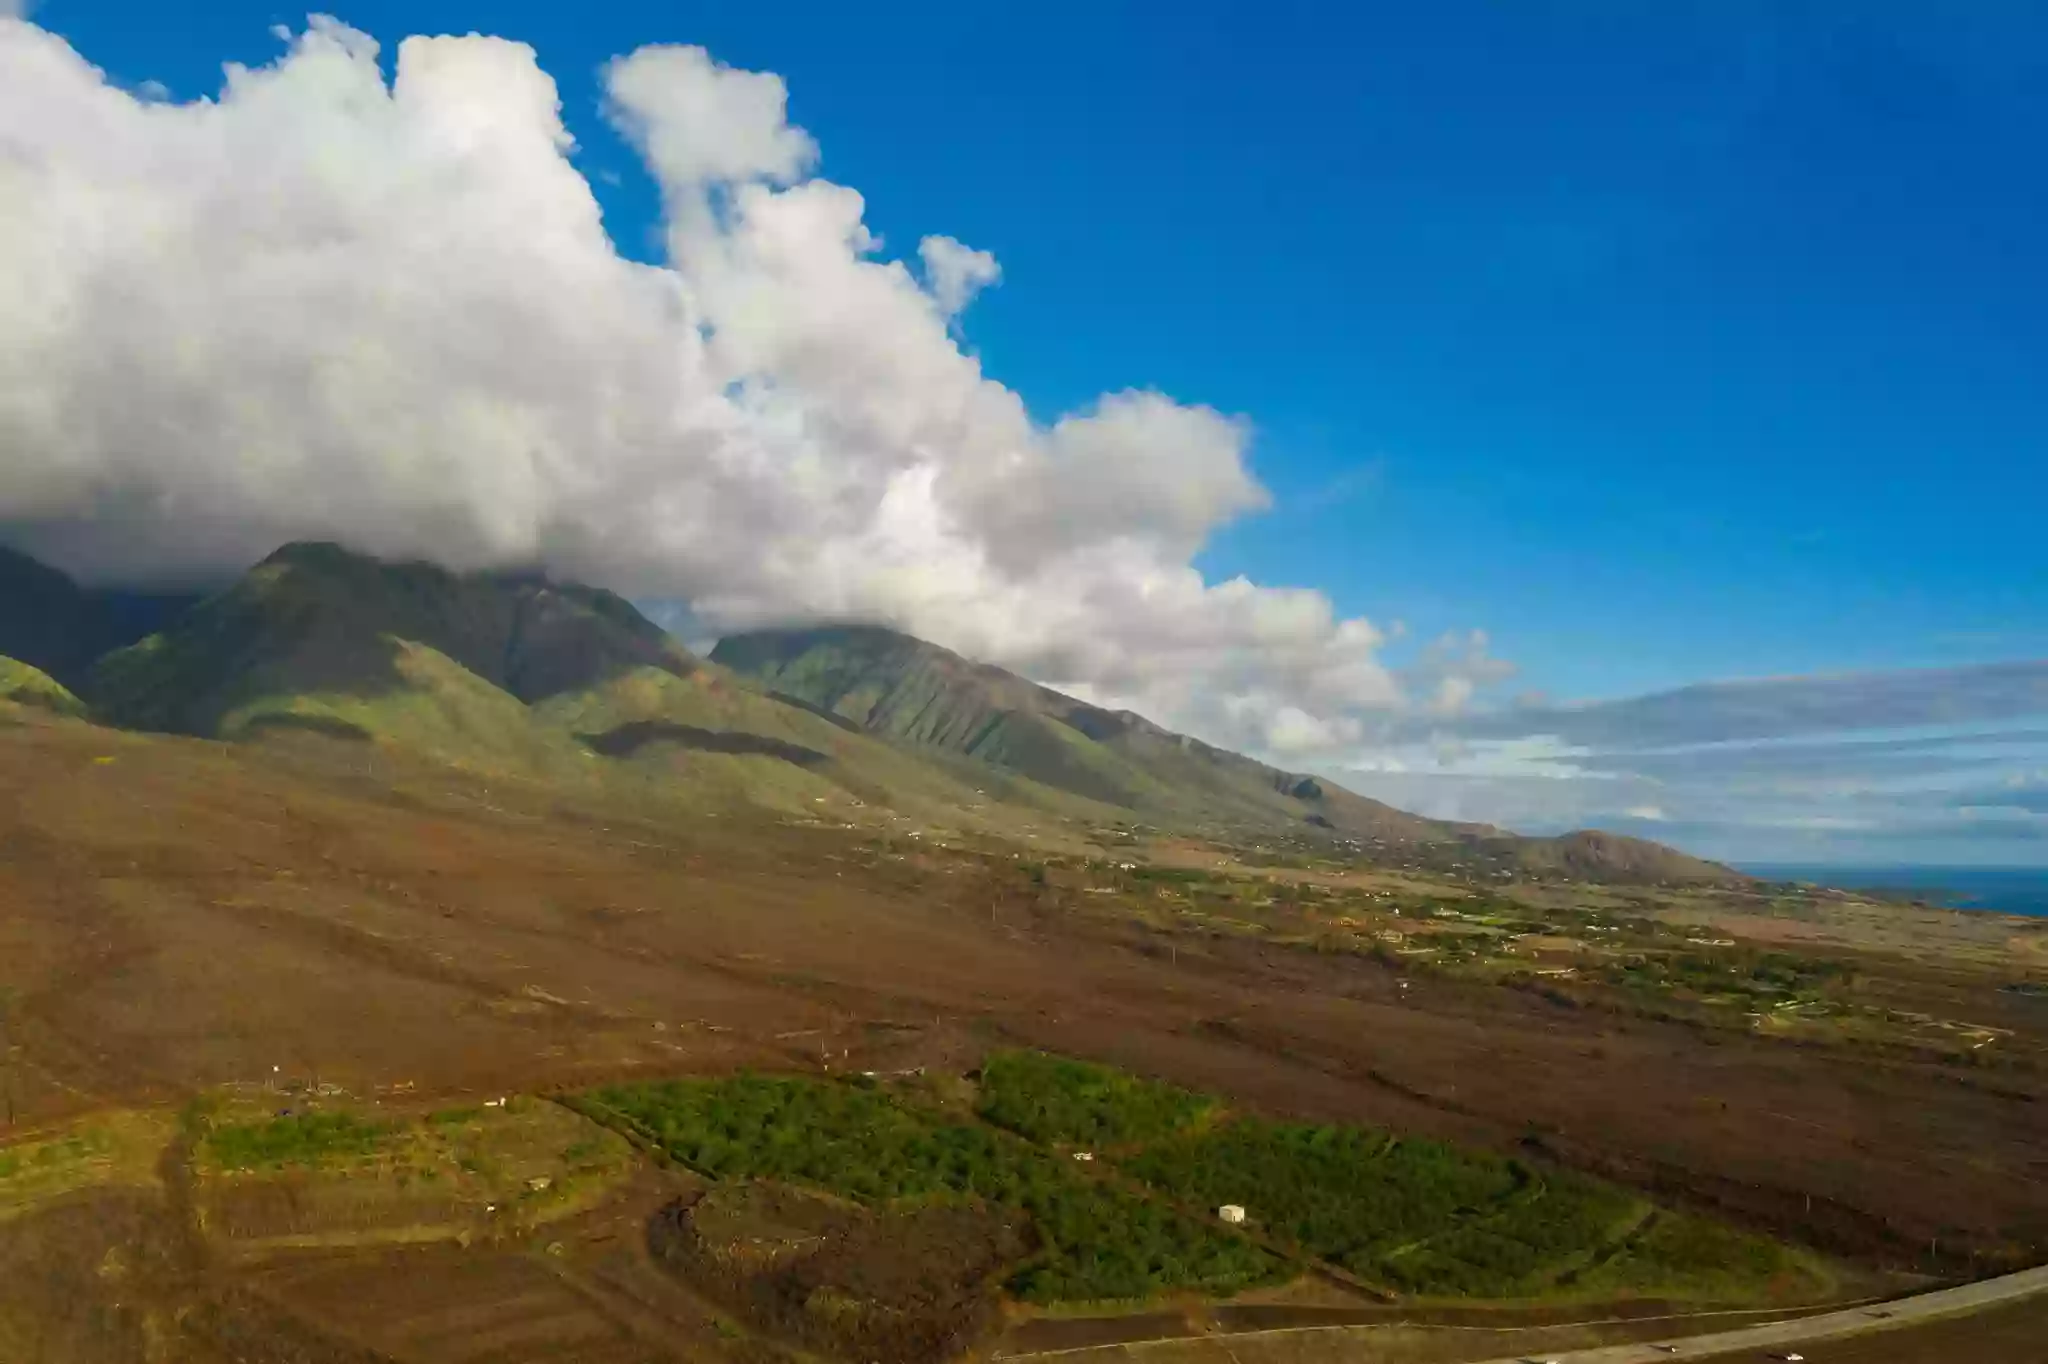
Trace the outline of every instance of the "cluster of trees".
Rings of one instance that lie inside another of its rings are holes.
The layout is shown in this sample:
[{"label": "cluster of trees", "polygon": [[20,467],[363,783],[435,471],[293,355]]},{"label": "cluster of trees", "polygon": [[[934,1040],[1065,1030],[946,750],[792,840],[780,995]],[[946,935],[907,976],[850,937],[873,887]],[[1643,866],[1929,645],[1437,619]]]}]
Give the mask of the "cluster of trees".
[{"label": "cluster of trees", "polygon": [[[1218,1121],[1215,1100],[1101,1067],[1030,1052],[1006,1052],[984,1066],[979,1123],[905,1106],[869,1084],[772,1077],[648,1084],[602,1090],[592,1097],[592,1114],[636,1129],[691,1167],[718,1178],[772,1179],[821,1189],[883,1212],[959,1204],[1013,1210],[1027,1218],[1037,1247],[1009,1276],[1012,1293],[1036,1302],[1141,1300],[1179,1289],[1224,1295],[1279,1276],[1285,1264],[1250,1240],[1191,1210],[1243,1204],[1253,1222],[1352,1272],[1430,1296],[1509,1297],[1542,1292],[1562,1283],[1605,1290],[1747,1294],[1793,1265],[1777,1244],[1698,1219],[1659,1213],[1619,1249],[1616,1232],[1641,1205],[1613,1185],[1567,1172],[1540,1171],[1500,1155],[1360,1128],[1247,1119]],[[1077,1162],[1038,1143],[1068,1143],[1104,1148],[1097,1162]],[[1109,1167],[1157,1191],[1150,1197],[1109,1174]]]},{"label": "cluster of trees", "polygon": [[1538,1174],[1510,1159],[1427,1140],[1401,1140],[1367,1129],[1247,1120],[1159,1143],[1122,1162],[1122,1168],[1179,1199],[1210,1205],[1241,1203],[1253,1217],[1320,1258],[1416,1293],[1446,1296],[1513,1296],[1540,1288],[1577,1260],[1591,1256],[1635,1205],[1631,1197],[1613,1186],[1569,1173]]},{"label": "cluster of trees", "polygon": [[1648,955],[1628,960],[1608,969],[1608,980],[1613,984],[1687,989],[1703,995],[1792,996],[1816,993],[1832,984],[1853,982],[1854,969],[1838,961],[1774,952],[1734,951],[1719,954],[1688,952]]},{"label": "cluster of trees", "polygon": [[809,1185],[876,1207],[906,1200],[969,1197],[1020,1210],[1029,1217],[1041,1247],[1012,1280],[1013,1292],[1034,1301],[1146,1298],[1179,1288],[1225,1294],[1272,1278],[1280,1268],[1274,1257],[1243,1238],[1094,1177],[1075,1164],[983,1126],[915,1115],[876,1090],[845,1084],[789,1078],[745,1076],[736,1079],[612,1087],[593,1094],[595,1111],[624,1121],[692,1167],[717,1178],[768,1178]]},{"label": "cluster of trees", "polygon": [[1441,1232],[1456,1216],[1489,1208],[1518,1187],[1517,1169],[1504,1159],[1425,1140],[1393,1141],[1387,1134],[1360,1128],[1292,1124],[1246,1119],[1210,1131],[1161,1143],[1124,1162],[1123,1168],[1180,1199],[1207,1205],[1243,1204],[1258,1221],[1286,1235],[1315,1255],[1369,1274],[1384,1251]]},{"label": "cluster of trees", "polygon": [[1553,1172],[1516,1194],[1495,1214],[1456,1225],[1445,1233],[1384,1261],[1383,1274],[1408,1291],[1437,1296],[1512,1297],[1541,1291],[1577,1260],[1591,1256],[1636,1205],[1622,1190],[1582,1177]]},{"label": "cluster of trees", "polygon": [[983,1065],[978,1112],[987,1120],[1036,1142],[1108,1147],[1155,1141],[1186,1131],[1203,1120],[1217,1107],[1212,1099],[1166,1084],[1139,1078],[1109,1068],[1037,1052],[1012,1051],[995,1054]]}]

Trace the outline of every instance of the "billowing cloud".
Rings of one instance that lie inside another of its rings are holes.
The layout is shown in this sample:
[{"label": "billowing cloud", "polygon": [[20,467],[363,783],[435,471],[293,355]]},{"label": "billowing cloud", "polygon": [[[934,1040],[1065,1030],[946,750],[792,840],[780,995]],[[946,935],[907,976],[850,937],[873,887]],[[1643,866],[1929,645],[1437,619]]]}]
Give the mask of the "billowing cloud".
[{"label": "billowing cloud", "polygon": [[959,313],[977,292],[1000,279],[1000,268],[993,254],[969,248],[947,236],[927,236],[920,242],[919,253],[924,264],[928,290],[943,312],[949,316]]},{"label": "billowing cloud", "polygon": [[1382,664],[1380,632],[1313,591],[1204,580],[1191,561],[1216,528],[1269,503],[1247,462],[1248,422],[1152,392],[1117,392],[1042,424],[961,345],[959,311],[1000,273],[994,257],[940,234],[924,237],[913,266],[880,251],[857,191],[818,177],[819,145],[791,122],[780,77],[728,68],[698,47],[643,47],[605,68],[608,116],[657,180],[666,207],[664,264],[637,264],[614,250],[559,115],[556,87],[525,45],[480,36],[406,38],[387,81],[371,37],[318,17],[268,67],[230,67],[218,97],[183,104],[121,90],[54,34],[20,21],[0,25],[0,537],[92,579],[199,579],[239,569],[289,538],[335,538],[371,552],[474,566],[535,562],[648,599],[682,602],[700,635],[765,623],[848,618],[885,622],[1225,742],[1302,755],[1358,743],[1371,716],[1412,707],[1455,712],[1494,666],[1468,640],[1410,679]]}]

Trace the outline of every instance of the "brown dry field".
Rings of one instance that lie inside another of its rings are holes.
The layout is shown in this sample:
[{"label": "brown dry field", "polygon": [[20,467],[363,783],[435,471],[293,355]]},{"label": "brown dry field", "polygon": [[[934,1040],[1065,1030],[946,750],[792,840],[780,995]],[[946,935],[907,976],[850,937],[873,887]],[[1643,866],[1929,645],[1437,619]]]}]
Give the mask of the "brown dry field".
[{"label": "brown dry field", "polygon": [[[968,1065],[990,1044],[1030,1042],[1197,1085],[1274,1114],[1365,1122],[1507,1148],[1536,1131],[1559,1156],[1681,1203],[1719,1210],[1880,1271],[1968,1273],[2048,1255],[2048,1075],[2032,1063],[1970,1068],[1902,1055],[1840,1051],[1561,1006],[1521,991],[1421,977],[1405,992],[1375,963],[1232,940],[1185,942],[1170,956],[1141,928],[1052,906],[1020,877],[935,853],[866,867],[851,832],[733,817],[688,816],[382,759],[373,779],[352,755],[315,746],[253,750],[41,722],[0,727],[0,989],[8,992],[9,1083],[15,1131],[105,1106],[173,1106],[201,1089],[282,1074],[415,1101],[576,1086],[622,1077],[761,1067]],[[1905,995],[1951,996],[2038,1049],[2048,1038],[2048,1003],[2004,994],[1967,951],[1945,959],[1930,928],[1883,967]],[[507,1286],[534,1321],[554,1322],[554,1288]],[[358,1284],[336,1300],[360,1303],[387,1290]]]}]

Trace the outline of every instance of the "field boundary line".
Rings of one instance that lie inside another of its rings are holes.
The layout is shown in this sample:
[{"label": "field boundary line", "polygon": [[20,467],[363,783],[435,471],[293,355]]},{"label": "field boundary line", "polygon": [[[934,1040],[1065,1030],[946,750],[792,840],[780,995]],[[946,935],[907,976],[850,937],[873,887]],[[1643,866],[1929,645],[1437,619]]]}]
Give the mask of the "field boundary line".
[{"label": "field boundary line", "polygon": [[[1658,1346],[1675,1345],[1689,1357],[1713,1357],[1740,1350],[1913,1327],[2048,1292],[2048,1265],[1998,1277],[1900,1298],[1875,1297],[1827,1306],[1818,1312],[1721,1332],[1540,1354],[1564,1364],[1648,1364],[1668,1357]],[[1396,1321],[1269,1328],[1204,1335],[1154,1338],[994,1356],[1016,1361],[1067,1356],[1108,1349],[1139,1350],[1206,1340],[1250,1339],[1267,1336],[1398,1329],[1495,1333],[1768,1313],[1775,1309],[1716,1309],[1699,1313],[1642,1318],[1617,1318],[1495,1327]],[[1477,1364],[1522,1364],[1525,1354],[1473,1362]],[[1875,1316],[1867,1309],[1889,1303],[1885,1315]]]}]

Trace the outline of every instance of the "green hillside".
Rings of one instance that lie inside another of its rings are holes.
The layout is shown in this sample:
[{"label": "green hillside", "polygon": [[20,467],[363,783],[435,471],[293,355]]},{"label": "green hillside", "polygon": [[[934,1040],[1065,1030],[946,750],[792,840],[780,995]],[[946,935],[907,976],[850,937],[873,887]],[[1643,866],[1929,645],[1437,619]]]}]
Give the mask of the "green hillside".
[{"label": "green hillside", "polygon": [[1206,822],[1263,826],[1312,824],[1345,833],[1408,842],[1443,841],[1457,836],[1450,828],[1169,731],[1133,713],[1104,710],[900,633],[876,627],[825,627],[754,632],[721,640],[711,658],[773,689],[916,749],[953,754],[1166,823]]},{"label": "green hillside", "polygon": [[85,692],[101,713],[117,723],[138,728],[208,735],[225,733],[288,696],[350,697],[361,703],[415,687],[405,667],[404,644],[423,646],[497,690],[526,703],[585,687],[644,665],[685,674],[699,662],[623,600],[607,592],[508,574],[456,574],[426,563],[387,564],[328,545],[302,543],[279,550],[226,591],[193,607],[170,629],[105,657],[90,671]]},{"label": "green hillside", "polygon": [[[837,811],[866,805],[955,819],[982,801],[962,775],[889,745],[852,726],[773,697],[719,666],[702,665],[683,676],[652,667],[627,672],[590,688],[549,698],[533,708],[534,720],[604,759],[710,800],[721,796],[790,809],[828,803]],[[1064,804],[1058,792],[1007,791],[1008,801],[1045,808]]]},{"label": "green hillside", "polygon": [[32,707],[64,715],[83,716],[85,708],[73,694],[41,670],[8,657],[0,657],[0,704]]},{"label": "green hillside", "polygon": [[1244,831],[1314,828],[1350,842],[1406,852],[1432,864],[1599,880],[1689,882],[1735,880],[1735,872],[1651,843],[1598,832],[1525,839],[1488,826],[1441,822],[1406,813],[1318,778],[1285,771],[1171,731],[1129,711],[1108,711],[895,631],[870,625],[748,632],[719,641],[710,658],[773,691],[919,753],[954,760],[1110,805],[1165,828],[1226,828]]},{"label": "green hillside", "polygon": [[557,781],[584,778],[587,757],[570,738],[539,724],[526,704],[427,645],[391,637],[383,642],[392,672],[385,685],[370,690],[276,691],[249,697],[221,715],[210,732],[221,738],[249,740],[280,734],[309,733],[339,739],[386,745],[455,765]]},{"label": "green hillside", "polygon": [[452,572],[424,563],[386,563],[330,545],[301,543],[278,551],[227,590],[187,610],[171,628],[106,656],[89,671],[89,697],[101,718],[126,727],[244,740],[294,734],[382,745],[464,767],[556,783],[619,782],[704,809],[751,805],[792,813],[845,815],[869,808],[958,823],[982,811],[996,825],[1008,806],[1072,814],[1104,813],[1067,793],[1020,780],[1001,783],[891,746],[844,721],[768,695],[756,685],[695,657],[627,602],[607,592],[530,575]]},{"label": "green hillside", "polygon": [[[79,686],[27,656],[0,674],[0,694],[75,713],[131,728],[231,739],[297,734],[386,746],[453,764],[555,783],[626,782],[652,796],[710,809],[741,804],[824,818],[926,822],[1004,831],[1047,815],[1094,823],[1140,822],[1177,833],[1235,836],[1303,832],[1433,865],[1586,879],[1688,881],[1727,879],[1734,874],[1653,844],[1598,833],[1525,840],[1488,827],[1436,822],[1166,730],[1129,711],[1110,712],[892,630],[847,626],[757,632],[722,640],[707,663],[613,593],[528,573],[457,573],[425,562],[387,563],[328,544],[286,545],[224,591],[200,601],[90,592],[18,554],[0,558],[0,635],[66,661]],[[92,660],[85,650],[128,637],[150,620],[164,628]]]}]

